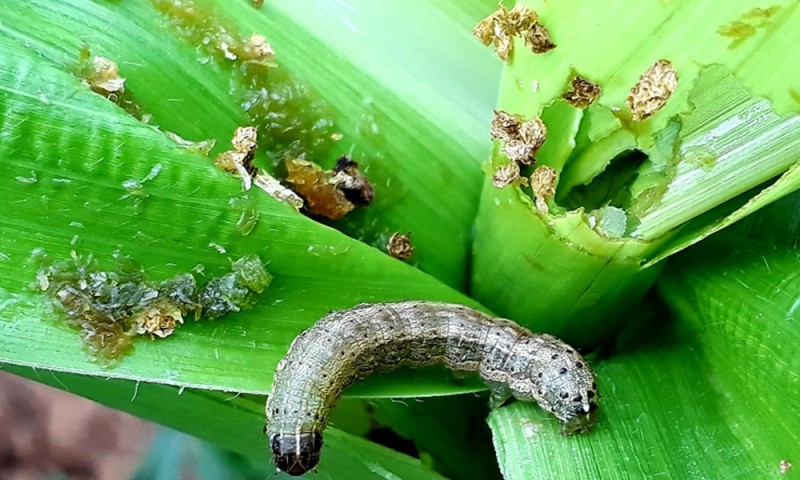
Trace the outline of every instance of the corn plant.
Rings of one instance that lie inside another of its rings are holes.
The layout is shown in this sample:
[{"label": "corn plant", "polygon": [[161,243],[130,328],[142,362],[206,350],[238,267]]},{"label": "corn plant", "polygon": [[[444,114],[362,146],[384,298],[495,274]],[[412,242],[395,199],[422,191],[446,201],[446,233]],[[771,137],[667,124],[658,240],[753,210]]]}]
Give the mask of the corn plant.
[{"label": "corn plant", "polygon": [[[590,354],[602,395],[599,425],[587,435],[567,437],[534,405],[513,402],[489,412],[481,383],[433,370],[393,372],[355,385],[334,414],[315,478],[777,478],[796,474],[800,425],[797,232],[800,138],[800,66],[795,53],[800,12],[792,1],[766,5],[749,0],[722,7],[718,2],[620,1],[543,2],[498,7],[494,1],[244,0],[7,0],[0,9],[0,358],[4,370],[70,391],[269,463],[263,411],[276,366],[294,338],[326,313],[361,303],[418,299],[462,303],[560,337]],[[231,301],[223,318],[207,305],[168,327],[153,329],[140,317],[143,334],[116,350],[106,344],[131,324],[100,337],[86,319],[106,312],[90,301],[65,307],[51,287],[92,277],[102,287],[136,284],[136,296],[161,291],[178,278],[207,285],[247,283],[241,259],[259,258],[270,277],[235,300],[205,287],[209,297]],[[259,134],[246,166],[277,182],[287,177],[287,159],[303,159],[330,170],[342,155],[356,161],[374,188],[374,201],[338,219],[325,219],[273,197],[214,164],[230,147],[236,128],[250,126]],[[497,133],[498,117],[546,127],[544,142],[521,155],[508,145],[519,126]],[[387,244],[395,233],[408,234],[414,250],[407,262],[387,254]],[[388,448],[406,442],[414,456]]]}]

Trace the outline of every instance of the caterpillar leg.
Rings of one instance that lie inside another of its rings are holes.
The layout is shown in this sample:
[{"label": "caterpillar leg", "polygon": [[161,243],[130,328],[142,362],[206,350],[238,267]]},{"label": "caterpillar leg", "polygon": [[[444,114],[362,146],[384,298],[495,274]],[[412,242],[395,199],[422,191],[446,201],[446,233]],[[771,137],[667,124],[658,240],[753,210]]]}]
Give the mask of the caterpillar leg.
[{"label": "caterpillar leg", "polygon": [[506,385],[497,383],[486,384],[490,387],[490,394],[489,405],[491,409],[495,409],[500,407],[507,402],[512,395],[511,391]]}]

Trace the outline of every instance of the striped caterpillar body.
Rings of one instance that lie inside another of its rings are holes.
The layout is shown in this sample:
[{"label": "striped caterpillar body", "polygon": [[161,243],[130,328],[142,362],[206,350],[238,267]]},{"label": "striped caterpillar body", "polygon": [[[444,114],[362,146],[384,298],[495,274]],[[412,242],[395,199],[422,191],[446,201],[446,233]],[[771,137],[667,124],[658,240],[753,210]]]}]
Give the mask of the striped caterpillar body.
[{"label": "striped caterpillar body", "polygon": [[277,367],[271,393],[266,404],[268,422],[265,430],[276,467],[292,475],[300,475],[317,466],[322,445],[322,436],[330,411],[348,386],[374,372],[391,370],[401,366],[418,367],[440,364],[456,372],[477,372],[490,389],[492,406],[499,406],[511,396],[523,401],[534,401],[561,421],[566,434],[584,431],[595,422],[597,414],[597,387],[593,373],[584,360],[574,349],[553,336],[534,333],[508,320],[496,319],[464,306],[432,302],[409,301],[394,303],[362,304],[352,309],[330,313],[296,338]]}]

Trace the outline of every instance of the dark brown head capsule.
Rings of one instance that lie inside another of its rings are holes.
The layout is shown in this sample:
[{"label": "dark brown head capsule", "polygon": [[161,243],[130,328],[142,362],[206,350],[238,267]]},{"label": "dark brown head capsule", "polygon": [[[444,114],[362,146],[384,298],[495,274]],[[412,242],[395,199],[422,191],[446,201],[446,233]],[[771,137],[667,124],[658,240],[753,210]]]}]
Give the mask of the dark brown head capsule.
[{"label": "dark brown head capsule", "polygon": [[270,446],[273,453],[273,461],[277,468],[293,476],[300,476],[312,469],[319,463],[320,455],[320,451],[322,447],[322,435],[318,432],[305,432],[294,434],[275,434],[270,439]]}]

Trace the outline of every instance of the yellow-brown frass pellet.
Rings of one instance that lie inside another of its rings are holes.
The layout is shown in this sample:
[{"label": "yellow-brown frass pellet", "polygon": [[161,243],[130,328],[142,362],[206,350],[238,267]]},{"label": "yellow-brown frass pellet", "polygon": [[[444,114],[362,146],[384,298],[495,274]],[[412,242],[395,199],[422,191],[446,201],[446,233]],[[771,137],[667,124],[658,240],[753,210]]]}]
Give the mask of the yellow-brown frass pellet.
[{"label": "yellow-brown frass pellet", "polygon": [[520,401],[537,402],[539,406],[559,419],[564,434],[585,432],[596,422],[598,414],[598,392],[594,374],[584,359],[572,347],[551,335],[534,333],[508,320],[495,318],[461,305],[419,301],[405,301],[394,303],[363,304],[351,309],[330,313],[296,338],[276,369],[271,393],[266,403],[267,425],[265,430],[275,466],[291,475],[301,475],[317,465],[330,412],[346,387],[376,371],[387,371],[403,366],[415,368],[441,364],[456,372],[476,372],[491,390],[490,405],[497,408],[512,396]]},{"label": "yellow-brown frass pellet", "polygon": [[340,219],[355,208],[354,204],[348,200],[343,191],[331,182],[332,173],[323,169],[316,163],[304,160],[290,158],[285,161],[288,174],[286,178],[287,182],[291,183],[295,192],[305,199],[306,206],[312,214],[335,220]]},{"label": "yellow-brown frass pellet", "polygon": [[678,76],[670,61],[661,59],[653,65],[640,77],[638,82],[630,91],[627,101],[632,113],[633,121],[642,121],[662,109],[677,86]]},{"label": "yellow-brown frass pellet", "polygon": [[139,335],[148,334],[153,337],[165,338],[173,334],[178,323],[184,324],[183,314],[180,308],[168,300],[160,299],[148,305],[141,310],[134,314],[131,320],[133,326]]},{"label": "yellow-brown frass pellet", "polygon": [[368,205],[373,201],[375,193],[373,187],[367,178],[360,172],[358,163],[354,161],[347,156],[341,156],[337,160],[332,172],[333,174],[329,181],[333,185],[343,192],[346,198],[351,202],[357,206],[364,206]]},{"label": "yellow-brown frass pellet", "polygon": [[264,0],[252,0],[252,3],[255,8],[259,8],[263,6],[264,2]]},{"label": "yellow-brown frass pellet", "polygon": [[504,141],[508,141],[518,137],[519,128],[522,122],[522,120],[517,116],[501,110],[494,110],[494,116],[490,125],[490,134],[492,138]]},{"label": "yellow-brown frass pellet", "polygon": [[242,44],[243,54],[243,59],[248,62],[253,63],[261,63],[267,65],[272,65],[272,59],[275,55],[275,51],[262,35],[254,33]]},{"label": "yellow-brown frass pellet", "polygon": [[555,195],[555,185],[557,178],[557,171],[550,166],[542,165],[535,169],[530,178],[530,183],[535,199],[535,204],[538,210],[542,213],[549,213],[549,207],[547,201]]},{"label": "yellow-brown frass pellet", "polygon": [[486,46],[491,45],[494,39],[494,25],[496,12],[479,21],[479,23],[473,28],[472,33],[480,42]]},{"label": "yellow-brown frass pellet", "polygon": [[545,124],[538,116],[537,118],[523,122],[520,126],[519,131],[519,139],[527,145],[532,150],[528,158],[532,161],[526,163],[525,161],[521,160],[519,161],[524,164],[532,163],[533,156],[541,147],[546,139],[547,131]]},{"label": "yellow-brown frass pellet", "polygon": [[397,232],[390,237],[386,247],[388,253],[393,257],[402,260],[408,260],[413,254],[414,248],[410,239],[410,234],[402,234]]},{"label": "yellow-brown frass pellet", "polygon": [[108,58],[100,56],[95,56],[92,60],[90,69],[85,78],[86,82],[94,92],[107,96],[111,94],[118,94],[124,92],[125,78],[121,77],[119,71],[117,64]]},{"label": "yellow-brown frass pellet", "polygon": [[331,170],[324,170],[316,163],[299,159],[287,159],[286,164],[288,174],[286,181],[292,184],[295,191],[304,198],[309,211],[313,214],[336,220],[341,218],[358,206],[365,206],[371,203],[375,194],[373,187],[367,178],[360,172],[358,163],[343,155],[337,161],[336,166]]},{"label": "yellow-brown frass pellet", "polygon": [[553,42],[546,28],[539,22],[538,17],[534,12],[528,11],[524,25],[520,28],[519,35],[524,41],[526,46],[534,53],[539,54],[545,53],[557,47]]},{"label": "yellow-brown frass pellet", "polygon": [[243,153],[252,153],[257,147],[257,128],[250,126],[244,127],[237,127],[234,133],[231,143],[235,151]]},{"label": "yellow-brown frass pellet", "polygon": [[534,156],[546,139],[547,130],[545,125],[539,117],[524,122],[521,117],[501,110],[495,110],[493,119],[490,125],[490,134],[493,138],[505,142],[501,150],[513,162],[518,162],[524,165],[530,165],[534,163]]},{"label": "yellow-brown frass pellet", "polygon": [[509,59],[511,55],[513,46],[512,40],[512,36],[515,32],[510,29],[511,26],[507,20],[508,12],[502,4],[498,6],[498,10],[482,20],[473,28],[472,33],[477,38],[486,46],[493,45],[495,52],[499,58],[505,61]]},{"label": "yellow-brown frass pellet", "polygon": [[566,101],[573,106],[578,108],[585,109],[595,101],[599,96],[601,92],[600,86],[580,76],[576,76],[571,82],[571,90],[567,91],[563,96]]},{"label": "yellow-brown frass pellet", "polygon": [[472,32],[485,46],[493,45],[497,56],[505,61],[509,60],[513,53],[513,37],[521,38],[529,49],[535,53],[544,53],[556,47],[547,30],[539,21],[538,13],[529,9],[523,4],[518,4],[509,11],[500,3],[497,11],[480,21],[474,28]]},{"label": "yellow-brown frass pellet", "polygon": [[518,135],[514,138],[506,142],[502,150],[508,157],[512,161],[518,162],[524,165],[529,165],[533,164],[535,160],[534,156],[545,141],[547,132],[546,127],[540,118],[537,118],[523,122],[519,127]]},{"label": "yellow-brown frass pellet", "polygon": [[491,181],[496,188],[503,188],[512,184],[517,183],[521,180],[520,171],[520,167],[518,163],[513,161],[507,164],[499,166],[495,171]]}]

